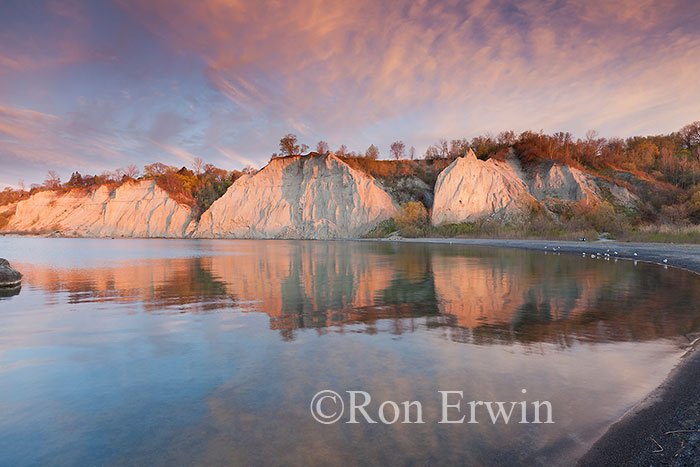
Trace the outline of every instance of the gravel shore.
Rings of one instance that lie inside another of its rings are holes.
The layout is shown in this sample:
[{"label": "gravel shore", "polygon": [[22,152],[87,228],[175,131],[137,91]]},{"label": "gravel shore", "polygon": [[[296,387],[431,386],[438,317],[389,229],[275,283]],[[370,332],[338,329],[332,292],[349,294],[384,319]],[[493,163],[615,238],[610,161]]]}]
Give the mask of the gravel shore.
[{"label": "gravel shore", "polygon": [[[577,463],[582,466],[653,466],[660,465],[683,466],[700,466],[700,340],[695,337],[684,356],[662,384],[650,394],[643,401],[610,427],[605,433]],[[550,252],[593,255],[655,263],[667,267],[676,267],[700,274],[700,246],[667,244],[631,243],[622,243],[611,241],[583,242],[561,241],[429,238],[406,239],[402,238],[395,240],[379,240],[412,243],[433,243],[512,248]]]}]

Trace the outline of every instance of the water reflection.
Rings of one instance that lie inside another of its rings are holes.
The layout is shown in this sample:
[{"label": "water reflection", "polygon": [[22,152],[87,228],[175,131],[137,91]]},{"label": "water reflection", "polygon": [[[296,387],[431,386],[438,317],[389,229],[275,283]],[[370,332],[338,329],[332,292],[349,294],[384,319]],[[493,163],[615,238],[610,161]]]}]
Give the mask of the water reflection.
[{"label": "water reflection", "polygon": [[[390,464],[569,465],[614,421],[658,385],[678,360],[684,335],[700,329],[699,276],[672,269],[510,250],[416,244],[325,242],[43,239],[0,238],[0,250],[25,276],[21,294],[0,300],[0,465],[133,465]],[[424,402],[426,425],[320,425],[307,413],[312,394],[324,389],[369,391],[375,400],[418,400]],[[438,390],[463,390],[465,400],[520,401],[522,387],[532,399],[552,401],[556,425],[440,425]]]},{"label": "water reflection", "polygon": [[21,290],[21,286],[18,286],[14,287],[0,287],[0,299],[1,299],[14,296],[19,294]]},{"label": "water reflection", "polygon": [[[573,341],[638,341],[681,336],[700,329],[700,279],[695,275],[643,264],[614,263],[571,256],[457,246],[403,245],[383,243],[242,241],[218,244],[215,253],[185,258],[158,258],[98,267],[66,268],[29,263],[20,265],[30,286],[49,292],[50,300],[72,303],[131,302],[147,313],[204,313],[231,309],[268,314],[271,329],[278,330],[285,339],[293,340],[298,329],[314,328],[321,332],[343,333],[349,324],[354,332],[377,333],[383,329],[397,335],[422,327],[442,332],[449,340],[482,344],[522,342],[527,343],[547,342],[569,347]],[[379,320],[390,320],[391,325],[379,329]]]}]

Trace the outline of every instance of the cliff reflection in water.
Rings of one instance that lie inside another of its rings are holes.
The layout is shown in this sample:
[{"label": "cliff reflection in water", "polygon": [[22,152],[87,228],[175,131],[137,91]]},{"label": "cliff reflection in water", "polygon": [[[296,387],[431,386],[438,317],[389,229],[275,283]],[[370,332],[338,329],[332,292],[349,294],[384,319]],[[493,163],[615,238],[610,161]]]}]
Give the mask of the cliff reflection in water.
[{"label": "cliff reflection in water", "polygon": [[52,292],[67,293],[69,303],[119,301],[147,312],[202,313],[233,309],[268,313],[271,328],[279,331],[285,339],[294,339],[297,328],[316,328],[320,332],[408,333],[420,326],[431,329],[454,341],[478,343],[551,342],[566,346],[575,340],[604,341],[645,340],[680,336],[700,329],[700,279],[695,275],[651,265],[588,259],[573,256],[445,245],[334,242],[222,241],[209,254],[188,258],[142,260],[134,263],[76,269],[56,269],[28,264],[23,266],[30,285]]}]

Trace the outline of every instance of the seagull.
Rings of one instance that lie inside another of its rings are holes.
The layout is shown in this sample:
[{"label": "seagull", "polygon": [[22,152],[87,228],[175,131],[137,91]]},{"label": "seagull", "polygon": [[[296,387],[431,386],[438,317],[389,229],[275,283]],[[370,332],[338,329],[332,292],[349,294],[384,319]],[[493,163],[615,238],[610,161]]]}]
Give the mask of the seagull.
[{"label": "seagull", "polygon": [[668,263],[668,259],[664,259],[663,262],[664,264]]},{"label": "seagull", "polygon": [[613,252],[615,253],[613,254],[618,255],[618,252],[616,251]]},{"label": "seagull", "polygon": [[636,256],[634,257],[638,256],[636,252],[635,251],[633,256]]}]

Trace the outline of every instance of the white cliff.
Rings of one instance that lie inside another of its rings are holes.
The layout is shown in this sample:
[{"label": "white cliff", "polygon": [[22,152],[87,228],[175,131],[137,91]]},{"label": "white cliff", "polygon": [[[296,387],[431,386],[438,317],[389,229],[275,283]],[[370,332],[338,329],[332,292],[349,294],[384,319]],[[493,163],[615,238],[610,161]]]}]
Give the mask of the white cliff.
[{"label": "white cliff", "polygon": [[262,170],[251,176],[245,176],[235,182],[220,199],[216,200],[202,216],[194,236],[208,238],[298,238],[319,239],[356,237],[365,234],[381,221],[394,216],[396,207],[387,193],[381,189],[372,177],[352,168],[331,153],[320,155],[313,153],[307,156],[297,156],[274,159]]},{"label": "white cliff", "polygon": [[466,156],[457,159],[439,174],[435,186],[435,195],[432,214],[432,225],[450,224],[473,221],[483,217],[494,216],[505,218],[520,214],[534,198],[528,191],[528,187],[519,174],[509,163],[491,159],[484,161],[477,159],[472,150]]},{"label": "white cliff", "polygon": [[571,166],[550,161],[544,161],[531,170],[529,174],[525,179],[531,193],[538,201],[545,201],[549,199],[560,201],[580,202],[596,204],[607,196],[615,203],[628,206],[632,205],[638,198],[628,190],[621,186],[597,176]]},{"label": "white cliff", "polygon": [[457,159],[438,176],[435,187],[435,198],[432,215],[433,225],[469,222],[482,218],[512,219],[527,212],[532,203],[553,201],[558,202],[599,203],[605,199],[621,205],[632,206],[638,199],[635,195],[625,188],[602,178],[570,166],[546,160],[524,172],[518,160],[511,156],[504,162],[491,159],[484,161],[477,159],[471,150],[465,157]]},{"label": "white cliff", "polygon": [[536,168],[526,180],[531,193],[537,200],[544,200],[548,198],[553,198],[565,201],[572,201],[576,202],[580,201],[593,202],[599,198],[599,190],[591,176],[575,168],[565,165],[554,163],[545,163]]},{"label": "white cliff", "polygon": [[96,237],[184,237],[190,235],[194,228],[193,212],[189,207],[176,202],[151,179],[133,182],[127,182],[116,188],[103,185],[94,190],[74,189],[66,192],[48,191],[39,192],[17,204],[15,213],[4,230],[10,232],[50,233],[57,232],[66,235]]}]

